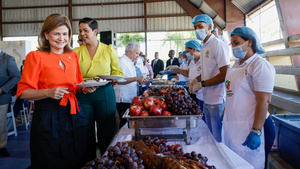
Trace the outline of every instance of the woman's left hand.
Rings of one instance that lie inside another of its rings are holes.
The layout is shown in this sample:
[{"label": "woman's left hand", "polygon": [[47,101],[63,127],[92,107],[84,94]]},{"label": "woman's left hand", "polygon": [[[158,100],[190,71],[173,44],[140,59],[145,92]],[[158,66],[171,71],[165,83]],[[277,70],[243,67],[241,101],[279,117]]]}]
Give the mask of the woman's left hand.
[{"label": "woman's left hand", "polygon": [[249,147],[251,150],[255,150],[256,149],[260,146],[261,142],[260,136],[251,131],[247,137],[245,141],[242,145],[245,146]]},{"label": "woman's left hand", "polygon": [[94,93],[92,92],[96,91],[97,87],[85,87],[87,88],[83,88],[82,91],[85,93]]}]

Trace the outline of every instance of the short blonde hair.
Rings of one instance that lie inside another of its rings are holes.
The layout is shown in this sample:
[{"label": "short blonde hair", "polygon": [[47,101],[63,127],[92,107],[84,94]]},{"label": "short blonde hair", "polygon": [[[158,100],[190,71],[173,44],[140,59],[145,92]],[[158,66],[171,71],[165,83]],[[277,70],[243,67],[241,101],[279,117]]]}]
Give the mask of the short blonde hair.
[{"label": "short blonde hair", "polygon": [[[42,27],[39,37],[38,42],[39,46],[38,49],[42,51],[49,52],[50,52],[50,45],[48,40],[46,39],[45,34],[50,32],[56,28],[64,25],[68,28],[69,32],[69,40],[71,39],[72,33],[72,28],[69,19],[65,15],[59,14],[50,14],[45,20]],[[64,48],[64,52],[71,52],[72,50],[69,44],[69,42]]]}]

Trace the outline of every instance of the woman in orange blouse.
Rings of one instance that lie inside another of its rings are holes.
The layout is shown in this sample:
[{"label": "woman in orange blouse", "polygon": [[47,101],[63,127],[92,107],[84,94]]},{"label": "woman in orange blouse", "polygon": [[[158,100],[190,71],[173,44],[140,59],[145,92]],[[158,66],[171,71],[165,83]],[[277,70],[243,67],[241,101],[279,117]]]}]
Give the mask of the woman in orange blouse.
[{"label": "woman in orange blouse", "polygon": [[[21,79],[18,86],[17,96],[23,99],[35,100],[35,110],[32,122],[30,143],[31,159],[31,169],[64,169],[71,168],[77,169],[84,165],[86,156],[86,148],[87,120],[84,113],[80,112],[75,94],[79,89],[76,85],[83,81],[78,61],[78,55],[71,50],[69,44],[72,33],[70,22],[66,16],[59,14],[51,14],[45,19],[39,38],[39,50],[30,52],[27,56]],[[93,92],[95,89],[89,87],[88,92]]]}]

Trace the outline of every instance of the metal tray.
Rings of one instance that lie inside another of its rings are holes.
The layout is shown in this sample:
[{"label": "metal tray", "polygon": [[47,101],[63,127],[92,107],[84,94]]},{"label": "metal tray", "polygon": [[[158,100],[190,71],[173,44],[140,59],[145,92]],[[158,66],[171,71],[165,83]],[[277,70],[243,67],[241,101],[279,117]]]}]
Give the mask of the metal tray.
[{"label": "metal tray", "polygon": [[[191,144],[191,140],[196,140],[191,134],[191,130],[196,129],[199,125],[199,119],[203,118],[202,117],[202,114],[198,115],[182,115],[160,116],[130,116],[129,113],[129,109],[127,109],[127,110],[123,116],[123,118],[127,119],[128,123],[128,128],[134,128],[135,130],[135,139],[137,140],[141,139],[145,136],[152,136],[163,137],[168,139],[172,139],[176,140],[177,139],[184,140],[187,144]],[[168,131],[174,131],[174,128],[176,132],[167,134],[168,133],[162,133],[161,130]],[[153,132],[146,134],[142,131],[146,131],[149,130]]]}]

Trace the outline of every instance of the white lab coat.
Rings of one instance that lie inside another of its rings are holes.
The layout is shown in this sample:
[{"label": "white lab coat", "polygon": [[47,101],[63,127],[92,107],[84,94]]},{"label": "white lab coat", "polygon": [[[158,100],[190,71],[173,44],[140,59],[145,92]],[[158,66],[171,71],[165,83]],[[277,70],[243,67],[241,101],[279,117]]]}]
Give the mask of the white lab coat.
[{"label": "white lab coat", "polygon": [[246,146],[241,145],[246,139],[252,127],[254,121],[256,102],[255,91],[272,92],[274,84],[274,78],[275,74],[274,67],[268,62],[263,60],[259,55],[255,54],[255,55],[251,57],[244,63],[240,67],[238,64],[232,68],[228,69],[225,82],[226,88],[226,99],[225,112],[223,121],[222,134],[222,139],[225,145],[226,145],[235,152],[247,161],[257,169],[263,169],[265,161],[264,140],[264,132],[262,128],[261,144],[256,150],[252,150]]}]

